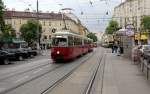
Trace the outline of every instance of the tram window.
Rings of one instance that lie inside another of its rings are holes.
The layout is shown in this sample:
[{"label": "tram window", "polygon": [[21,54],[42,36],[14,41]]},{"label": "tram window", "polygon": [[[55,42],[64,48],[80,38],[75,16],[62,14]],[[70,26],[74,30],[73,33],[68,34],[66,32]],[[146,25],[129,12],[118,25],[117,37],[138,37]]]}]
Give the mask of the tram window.
[{"label": "tram window", "polygon": [[70,37],[69,35],[68,40],[68,45],[72,46],[74,43],[73,37]]},{"label": "tram window", "polygon": [[67,46],[67,39],[65,38],[54,38],[52,41],[52,45],[57,46]]},{"label": "tram window", "polygon": [[82,45],[82,39],[80,37],[79,41],[79,45]]},{"label": "tram window", "polygon": [[74,38],[74,44],[77,45],[78,45],[78,38]]}]

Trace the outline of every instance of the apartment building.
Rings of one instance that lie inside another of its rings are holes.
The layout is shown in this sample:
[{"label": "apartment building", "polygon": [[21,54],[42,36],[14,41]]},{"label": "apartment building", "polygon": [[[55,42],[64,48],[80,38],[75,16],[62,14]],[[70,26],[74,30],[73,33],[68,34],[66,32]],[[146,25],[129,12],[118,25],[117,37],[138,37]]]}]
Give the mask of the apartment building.
[{"label": "apartment building", "polygon": [[[65,15],[63,15],[60,13],[39,13],[39,21],[42,26],[42,32],[41,43],[44,44],[48,44],[46,43],[50,42],[52,32],[53,34],[53,30],[54,30],[58,31],[63,29],[65,27],[65,23],[68,30],[69,29],[75,33],[82,34],[80,33],[84,31],[81,31],[79,27],[82,25],[80,25],[75,21],[69,17]],[[11,24],[14,29],[15,29],[17,37],[21,36],[20,35],[20,31],[19,31],[21,26],[27,22],[27,20],[32,19],[36,19],[37,15],[36,12],[22,11],[5,11],[5,23],[7,24]],[[63,20],[62,18],[63,16]]]},{"label": "apartment building", "polygon": [[117,21],[118,22],[120,27],[122,28],[126,28],[128,25],[132,25],[132,28],[135,28],[133,29],[137,31],[137,32],[141,30],[141,25],[140,27],[141,21],[142,16],[146,15],[150,15],[150,0],[127,0],[125,1],[119,5],[114,8],[114,12],[113,19]]}]

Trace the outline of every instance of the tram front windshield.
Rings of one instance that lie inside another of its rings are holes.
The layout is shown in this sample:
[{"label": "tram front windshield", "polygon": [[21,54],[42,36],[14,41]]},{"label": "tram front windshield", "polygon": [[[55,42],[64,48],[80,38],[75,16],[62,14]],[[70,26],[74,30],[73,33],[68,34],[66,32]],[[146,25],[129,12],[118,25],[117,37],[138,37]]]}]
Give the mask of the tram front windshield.
[{"label": "tram front windshield", "polygon": [[53,46],[67,46],[67,39],[65,38],[53,38],[52,43]]}]

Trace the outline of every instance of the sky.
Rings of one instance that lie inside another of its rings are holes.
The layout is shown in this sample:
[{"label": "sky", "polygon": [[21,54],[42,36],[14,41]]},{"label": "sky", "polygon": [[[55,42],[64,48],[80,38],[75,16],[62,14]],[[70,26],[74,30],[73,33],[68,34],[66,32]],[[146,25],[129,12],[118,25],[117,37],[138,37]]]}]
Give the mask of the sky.
[{"label": "sky", "polygon": [[[109,21],[110,19],[111,21],[111,16],[113,15],[113,11],[114,7],[118,5],[125,0],[39,0],[39,10],[41,10],[43,12],[48,12],[46,11],[52,12],[50,11],[58,12],[63,8],[70,8],[74,10],[70,11],[75,14],[81,21],[83,25],[84,25],[91,31],[104,31]],[[36,1],[38,0],[3,0],[6,7],[7,8],[10,10],[14,9],[18,11],[24,11],[24,10],[29,8],[32,12],[32,10],[36,10]],[[105,14],[108,12],[108,15]]]}]

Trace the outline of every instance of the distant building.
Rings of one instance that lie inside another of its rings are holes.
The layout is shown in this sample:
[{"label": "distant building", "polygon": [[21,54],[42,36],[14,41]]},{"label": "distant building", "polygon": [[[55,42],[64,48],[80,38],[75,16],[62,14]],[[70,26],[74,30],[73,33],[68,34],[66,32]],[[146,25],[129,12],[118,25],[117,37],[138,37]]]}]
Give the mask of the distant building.
[{"label": "distant building", "polygon": [[[42,32],[41,43],[43,44],[47,44],[51,38],[52,31],[54,30],[58,31],[63,29],[65,27],[65,23],[68,30],[69,29],[75,33],[81,34],[80,33],[80,26],[76,21],[65,15],[63,15],[60,13],[42,13],[40,12],[38,16],[39,16],[39,21],[42,26]],[[37,15],[36,12],[22,11],[5,11],[5,23],[7,24],[11,24],[14,29],[15,29],[17,37],[21,36],[19,31],[21,26],[27,22],[27,20],[32,19],[36,19]],[[62,18],[63,16],[63,20]]]},{"label": "distant building", "polygon": [[93,34],[94,32],[97,37],[99,42],[100,41],[102,40],[102,36],[104,35],[104,32],[102,31],[97,32],[99,31],[95,32],[97,31],[93,31]]},{"label": "distant building", "polygon": [[141,25],[141,18],[145,15],[150,15],[150,0],[127,0],[125,1],[114,8],[114,12],[113,19],[117,21],[118,22],[120,27],[125,28],[130,25],[130,27],[135,29],[137,32],[141,30],[140,23]]}]

